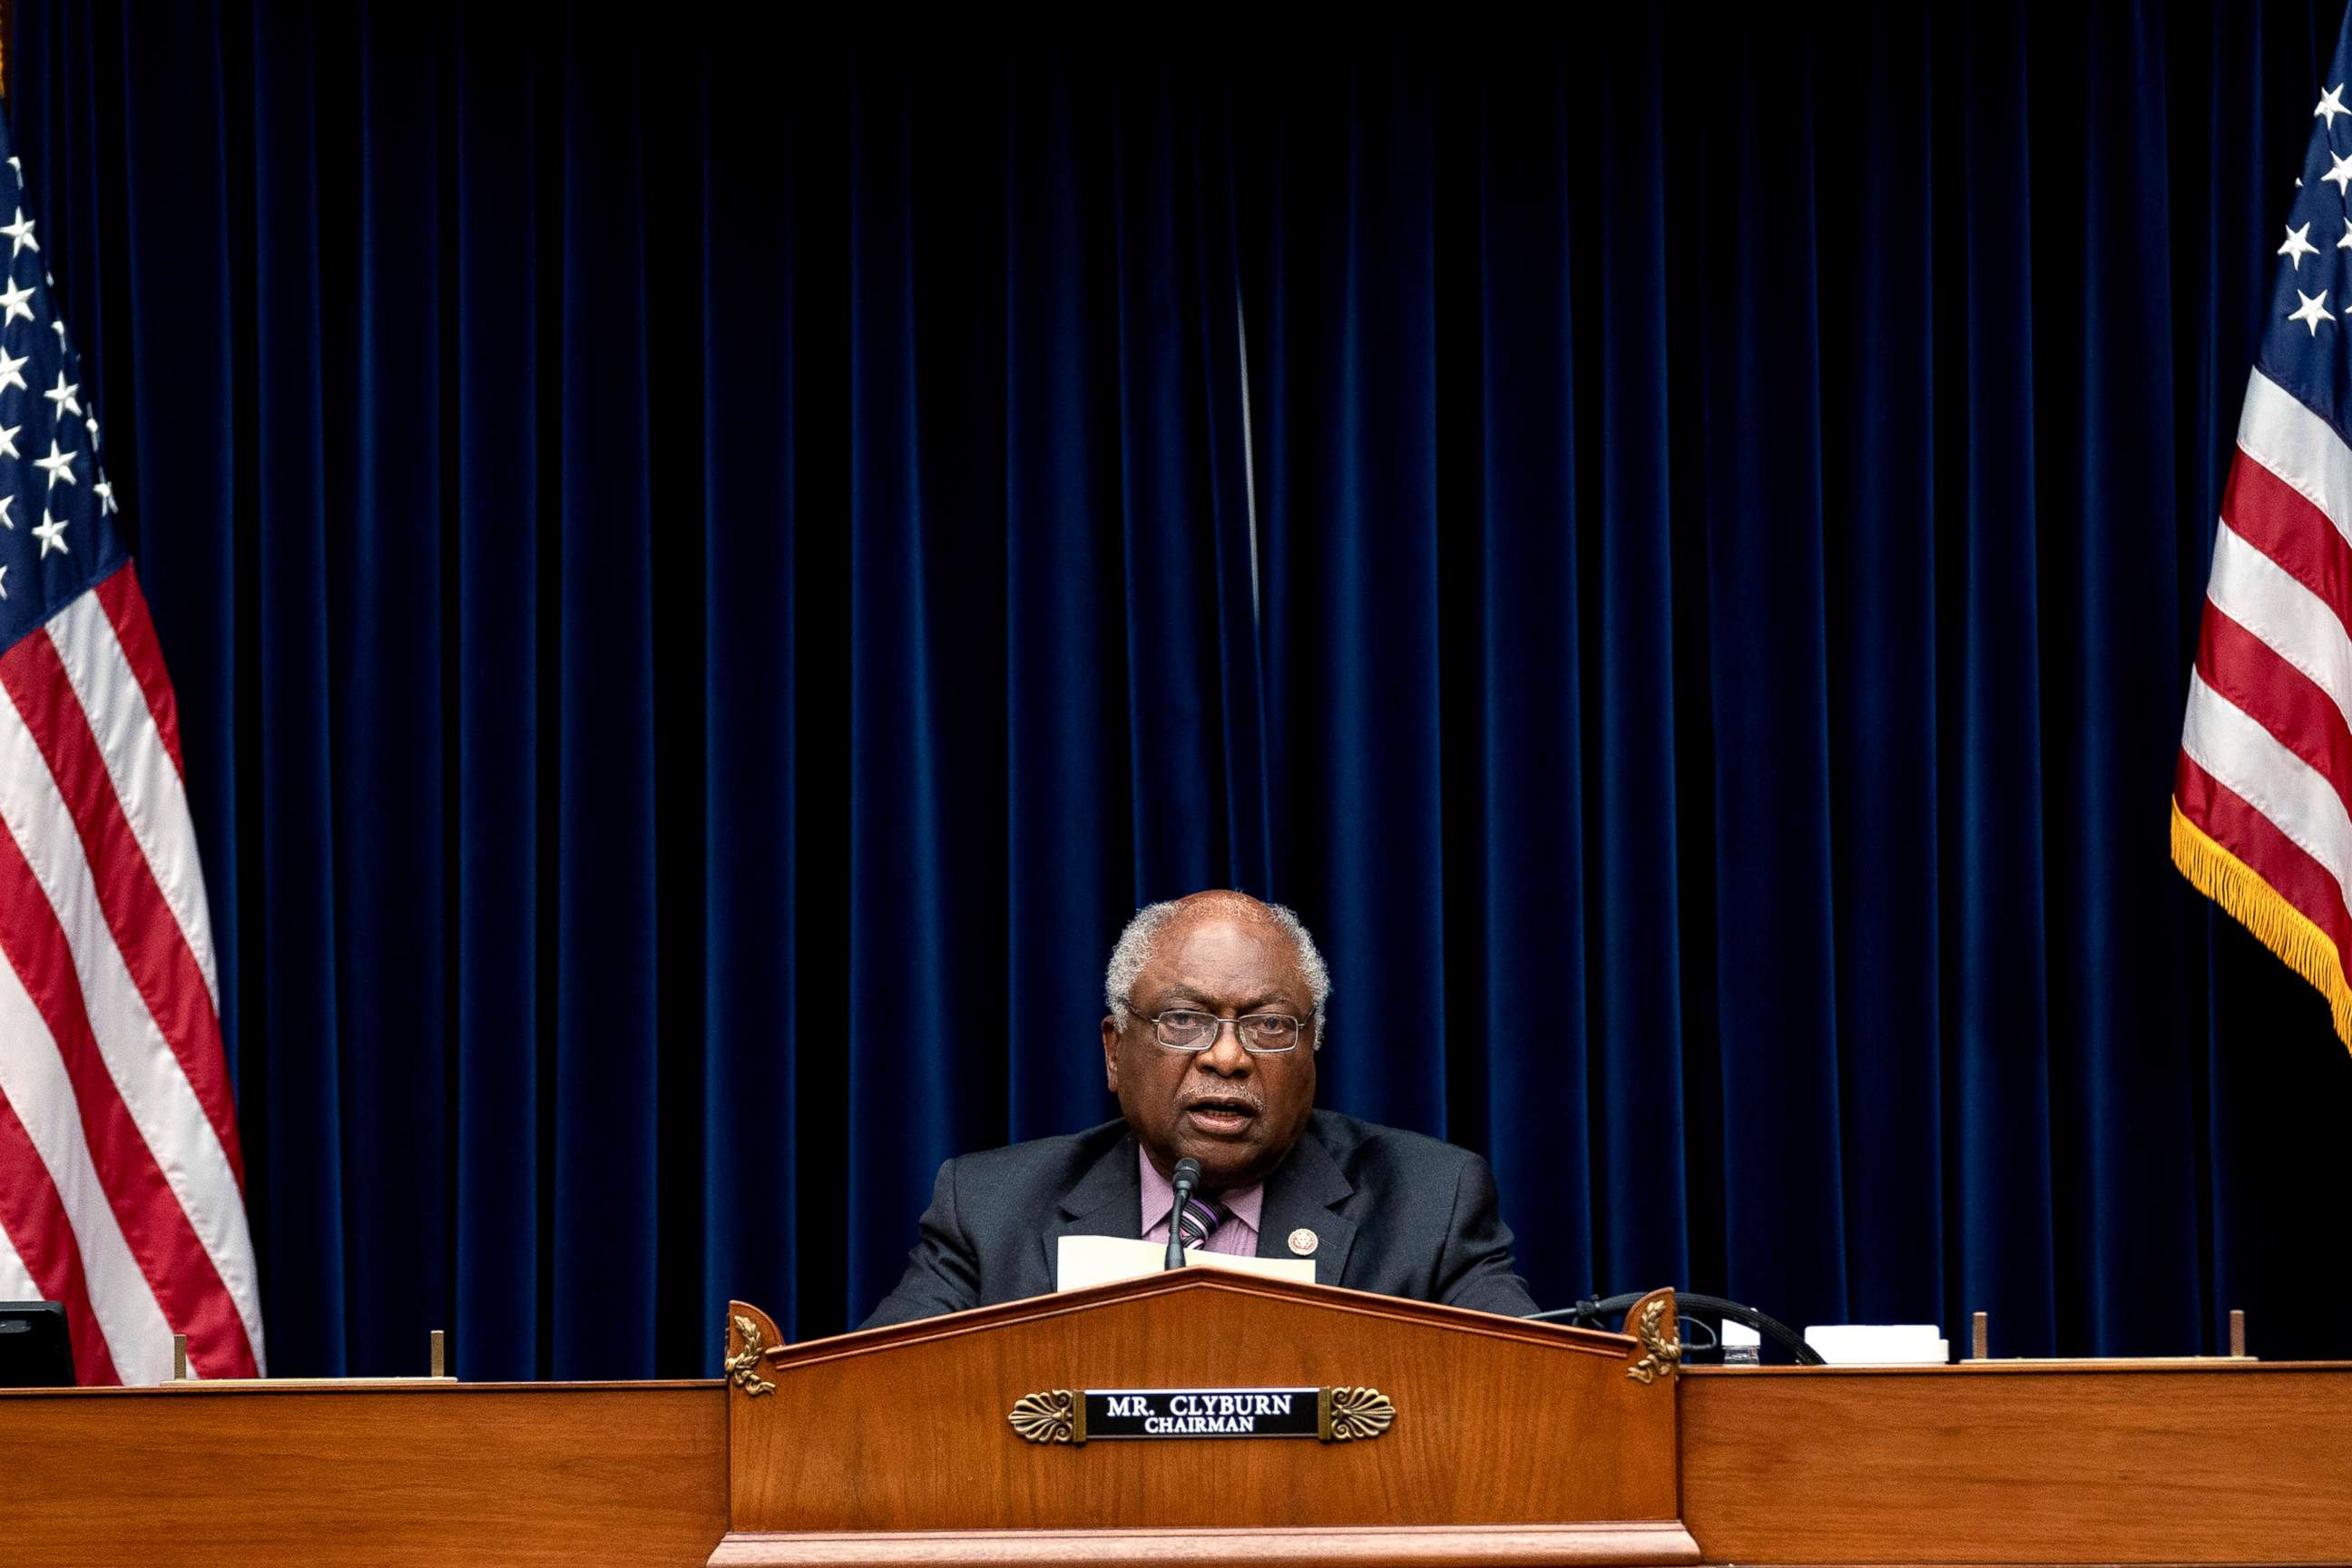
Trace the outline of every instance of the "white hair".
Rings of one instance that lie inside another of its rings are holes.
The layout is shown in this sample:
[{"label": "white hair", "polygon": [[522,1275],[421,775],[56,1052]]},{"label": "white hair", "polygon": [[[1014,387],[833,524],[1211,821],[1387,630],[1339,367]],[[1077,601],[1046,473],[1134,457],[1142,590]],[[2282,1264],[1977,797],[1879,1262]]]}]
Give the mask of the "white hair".
[{"label": "white hair", "polygon": [[1307,985],[1318,1048],[1326,1033],[1330,981],[1328,970],[1314,939],[1293,910],[1280,904],[1265,902],[1235,891],[1223,890],[1144,905],[1126,925],[1112,950],[1105,977],[1105,1000],[1117,1026],[1123,1030],[1130,1020],[1131,991],[1160,935],[1186,906],[1201,900],[1213,902],[1273,924],[1292,944],[1300,971]]}]

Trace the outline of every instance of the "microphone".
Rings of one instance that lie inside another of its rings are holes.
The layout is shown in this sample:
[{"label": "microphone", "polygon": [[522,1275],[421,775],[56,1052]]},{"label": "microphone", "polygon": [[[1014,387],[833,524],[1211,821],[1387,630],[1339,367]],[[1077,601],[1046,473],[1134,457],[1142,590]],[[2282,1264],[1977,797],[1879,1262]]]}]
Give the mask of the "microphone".
[{"label": "microphone", "polygon": [[1202,1168],[1197,1159],[1188,1156],[1180,1159],[1174,1165],[1171,1174],[1173,1199],[1169,1223],[1169,1236],[1163,1269],[1174,1269],[1185,1266],[1181,1233],[1181,1219],[1184,1206],[1202,1178]]}]

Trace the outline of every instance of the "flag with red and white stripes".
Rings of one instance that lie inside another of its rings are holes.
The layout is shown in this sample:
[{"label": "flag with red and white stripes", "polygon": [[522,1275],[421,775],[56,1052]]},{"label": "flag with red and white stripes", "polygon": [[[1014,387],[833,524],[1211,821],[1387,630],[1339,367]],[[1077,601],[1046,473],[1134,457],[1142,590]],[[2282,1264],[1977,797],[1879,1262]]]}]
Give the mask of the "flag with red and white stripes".
[{"label": "flag with red and white stripes", "polygon": [[22,167],[10,156],[13,221],[0,226],[9,254],[0,300],[0,1300],[47,1300],[65,1305],[79,1383],[155,1383],[172,1375],[173,1334],[186,1334],[192,1376],[255,1376],[263,1369],[262,1325],[205,887],[186,796],[173,696],[100,458],[101,430],[43,264],[38,226],[25,214]]},{"label": "flag with red and white stripes", "polygon": [[2346,416],[2352,407],[2352,352],[2346,343],[2345,300],[2352,290],[2352,111],[2344,100],[2352,74],[2352,16],[2348,14],[2316,109],[2312,140],[2280,246],[2273,307],[2249,385],[2221,508],[2176,775],[2171,847],[2179,868],[2328,998],[2338,1036],[2352,1039],[2352,449]]}]

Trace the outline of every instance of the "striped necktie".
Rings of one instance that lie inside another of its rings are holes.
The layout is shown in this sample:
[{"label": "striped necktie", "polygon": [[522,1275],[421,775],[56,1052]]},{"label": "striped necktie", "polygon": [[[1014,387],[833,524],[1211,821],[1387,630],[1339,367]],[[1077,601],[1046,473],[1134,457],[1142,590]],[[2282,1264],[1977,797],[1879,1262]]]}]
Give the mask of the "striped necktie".
[{"label": "striped necktie", "polygon": [[1188,1196],[1178,1218],[1179,1237],[1183,1247],[1190,1249],[1201,1247],[1224,1218],[1227,1211],[1222,1205],[1196,1195]]}]

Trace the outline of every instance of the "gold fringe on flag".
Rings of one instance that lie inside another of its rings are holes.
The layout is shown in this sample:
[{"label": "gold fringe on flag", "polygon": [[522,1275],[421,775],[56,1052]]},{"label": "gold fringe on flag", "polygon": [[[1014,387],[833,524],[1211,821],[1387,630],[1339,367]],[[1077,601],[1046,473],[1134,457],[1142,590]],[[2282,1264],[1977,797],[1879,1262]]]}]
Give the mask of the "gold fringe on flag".
[{"label": "gold fringe on flag", "polygon": [[2171,853],[2174,863],[2200,893],[2212,900],[2327,999],[2338,1037],[2352,1047],[2352,983],[2347,982],[2336,946],[2318,927],[2252,869],[2186,817],[2175,798],[2171,812]]}]

